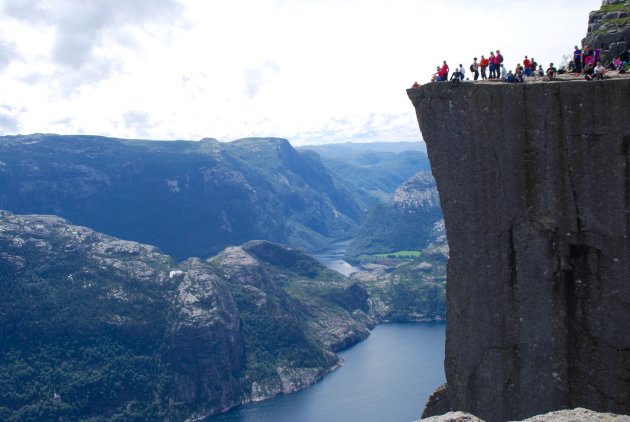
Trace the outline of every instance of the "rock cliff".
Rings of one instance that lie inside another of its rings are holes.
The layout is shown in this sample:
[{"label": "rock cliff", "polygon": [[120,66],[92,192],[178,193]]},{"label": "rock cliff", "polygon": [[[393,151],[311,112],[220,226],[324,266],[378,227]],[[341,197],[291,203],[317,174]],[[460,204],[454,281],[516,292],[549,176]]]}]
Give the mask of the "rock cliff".
[{"label": "rock cliff", "polygon": [[587,36],[581,41],[583,46],[589,45],[593,48],[600,48],[603,52],[606,60],[608,60],[627,51],[630,46],[630,0],[603,0],[600,10],[594,11],[589,15]]},{"label": "rock cliff", "polygon": [[627,321],[630,294],[630,79],[593,82],[580,81],[530,84],[431,84],[407,91],[418,118],[440,194],[450,251],[447,275],[447,339],[445,365],[450,409],[470,412],[489,421],[520,419],[558,409],[582,406],[597,411],[627,413],[630,408],[630,326]]}]

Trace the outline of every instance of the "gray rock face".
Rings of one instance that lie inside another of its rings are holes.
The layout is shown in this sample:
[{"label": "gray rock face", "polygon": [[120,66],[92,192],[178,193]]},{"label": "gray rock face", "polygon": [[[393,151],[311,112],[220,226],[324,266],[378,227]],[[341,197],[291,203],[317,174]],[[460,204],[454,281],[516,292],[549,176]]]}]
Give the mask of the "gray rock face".
[{"label": "gray rock face", "polygon": [[596,82],[563,82],[540,84],[497,85],[465,84],[455,88],[447,84],[431,84],[407,92],[414,105],[440,193],[450,251],[447,275],[447,332],[445,365],[450,409],[468,411],[490,421],[520,419],[553,410],[580,406],[599,411],[626,413],[630,407],[630,327],[627,318],[630,307],[630,126],[628,102],[630,95],[630,79]]},{"label": "gray rock face", "polygon": [[603,51],[605,60],[609,60],[627,50],[630,40],[630,27],[628,24],[628,17],[630,17],[630,0],[603,0],[601,9],[590,13],[589,17],[587,35],[582,41],[583,46],[589,45],[593,48],[599,48]]},{"label": "gray rock face", "polygon": [[[615,414],[594,412],[590,410],[582,408],[558,411],[535,416],[531,418],[526,419],[520,422],[605,422],[630,422],[630,416],[619,415]],[[442,415],[423,419],[424,422],[482,422],[482,420],[473,415],[462,412],[449,412]]]}]

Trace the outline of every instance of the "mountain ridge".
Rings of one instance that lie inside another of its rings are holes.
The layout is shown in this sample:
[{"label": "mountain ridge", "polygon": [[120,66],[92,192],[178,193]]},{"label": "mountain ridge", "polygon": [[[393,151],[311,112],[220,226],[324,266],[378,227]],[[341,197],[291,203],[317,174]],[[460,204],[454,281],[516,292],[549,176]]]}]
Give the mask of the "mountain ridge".
[{"label": "mountain ridge", "polygon": [[323,248],[335,240],[352,236],[362,213],[352,194],[345,190],[344,185],[327,171],[315,155],[294,150],[287,141],[276,138],[245,139],[226,144],[214,140],[159,142],[126,140],[88,136],[27,135],[0,138],[0,208],[19,213],[57,214],[78,224],[89,226],[102,232],[155,245],[179,259],[195,256],[207,257],[232,244],[240,244],[252,239],[264,239],[289,244],[312,251]]}]

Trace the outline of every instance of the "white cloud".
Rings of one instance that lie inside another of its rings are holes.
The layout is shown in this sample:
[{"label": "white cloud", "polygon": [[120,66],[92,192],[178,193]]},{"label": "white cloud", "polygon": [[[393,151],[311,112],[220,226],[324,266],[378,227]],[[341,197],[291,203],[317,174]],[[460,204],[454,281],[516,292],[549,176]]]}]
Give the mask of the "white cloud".
[{"label": "white cloud", "polygon": [[545,4],[544,10],[522,1],[406,0],[236,0],[228,1],[162,0],[52,0],[45,2],[0,0],[0,55],[0,97],[14,108],[10,119],[0,130],[7,134],[19,129],[24,132],[88,133],[121,137],[165,139],[200,139],[207,136],[227,140],[248,136],[275,136],[288,138],[295,144],[353,140],[411,140],[420,138],[415,115],[404,90],[415,80],[425,83],[441,60],[468,65],[473,57],[500,47],[508,64],[516,63],[525,54],[536,57],[539,62],[557,61],[585,35],[588,12],[599,7],[600,0],[559,0]]}]

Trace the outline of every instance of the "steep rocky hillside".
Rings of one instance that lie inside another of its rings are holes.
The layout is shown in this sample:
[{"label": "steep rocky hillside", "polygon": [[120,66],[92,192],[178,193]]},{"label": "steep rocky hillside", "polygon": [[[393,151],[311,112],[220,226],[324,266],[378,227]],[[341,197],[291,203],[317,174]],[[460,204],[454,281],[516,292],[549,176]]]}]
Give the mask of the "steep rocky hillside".
[{"label": "steep rocky hillside", "polygon": [[[383,306],[380,312],[385,320],[399,322],[444,320],[446,313],[446,266],[448,259],[448,247],[442,225],[437,230],[435,239],[425,248],[419,251],[417,258],[400,262],[385,259],[383,263],[362,263],[363,270],[352,274],[351,278],[365,284],[374,302]],[[394,261],[391,265],[388,261]]]},{"label": "steep rocky hillside", "polygon": [[436,224],[440,222],[442,217],[438,194],[434,178],[429,172],[419,172],[397,188],[390,201],[372,207],[358,230],[357,235],[349,246],[346,253],[349,259],[355,260],[364,254],[378,254],[406,250],[417,251],[424,248],[436,238],[437,234],[435,230]]},{"label": "steep rocky hillside", "polygon": [[340,363],[334,351],[365,338],[378,318],[364,286],[331,271],[300,251],[261,241],[228,248],[210,260],[190,259],[178,264],[154,247],[109,237],[53,216],[20,216],[2,211],[0,217],[0,338],[0,419],[4,421],[113,419],[120,420],[178,420],[211,414],[238,404],[296,390],[310,384]]},{"label": "steep rocky hillside", "polygon": [[630,48],[630,0],[603,0],[600,10],[590,12],[588,23],[588,29],[586,37],[582,41],[582,45],[589,45],[593,48],[599,48],[603,50],[605,57],[609,60],[616,56],[620,55]]},{"label": "steep rocky hillside", "polygon": [[263,239],[312,250],[326,246],[334,239],[351,237],[363,215],[353,195],[324,167],[315,153],[295,151],[286,140],[272,138],[250,139],[221,143],[214,140],[165,142],[130,141],[108,138],[84,136],[30,135],[24,136],[0,137],[0,208],[17,213],[55,214],[110,235],[155,245],[177,259],[183,259],[190,256],[207,257],[230,245],[240,244],[253,239]]}]

